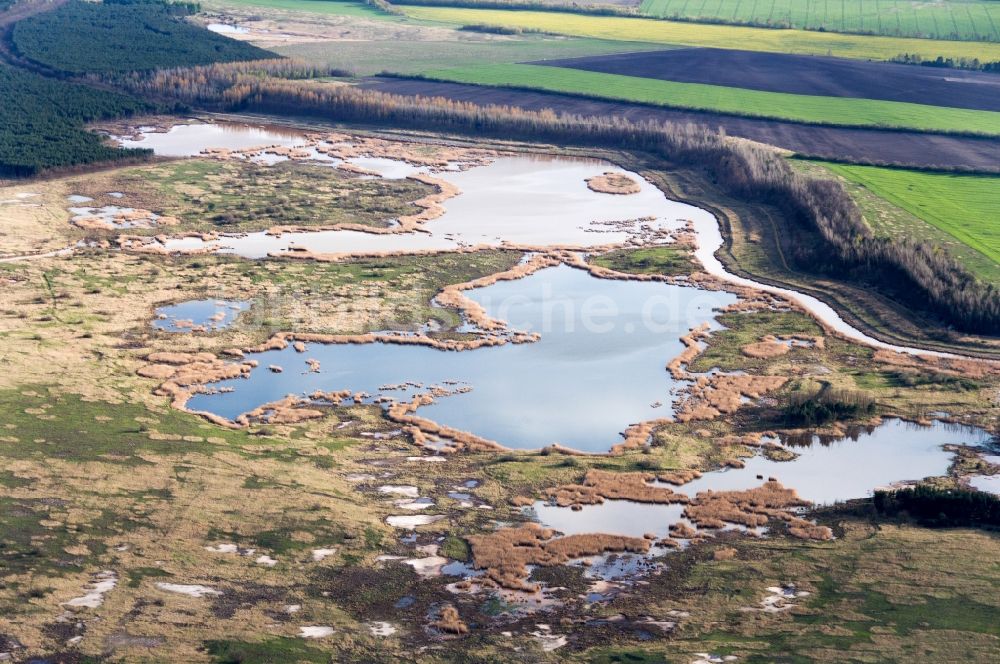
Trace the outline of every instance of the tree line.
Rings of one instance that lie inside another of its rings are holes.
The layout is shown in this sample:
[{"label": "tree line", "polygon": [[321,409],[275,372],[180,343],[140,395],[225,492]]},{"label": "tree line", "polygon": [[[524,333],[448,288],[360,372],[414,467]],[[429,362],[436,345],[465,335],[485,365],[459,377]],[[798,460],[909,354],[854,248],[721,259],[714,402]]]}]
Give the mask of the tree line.
[{"label": "tree line", "polygon": [[616,117],[585,117],[548,110],[530,111],[508,106],[484,106],[441,98],[407,97],[346,86],[332,86],[306,79],[331,73],[288,59],[158,71],[150,75],[130,74],[118,80],[136,93],[172,97],[206,108],[320,117],[328,120],[449,131],[487,137],[512,138],[643,151],[674,163],[703,168],[724,191],[741,199],[776,206],[798,232],[790,258],[804,271],[841,276],[884,293],[918,310],[935,313],[946,323],[968,333],[995,333],[1000,327],[1000,293],[994,286],[979,281],[938,247],[906,238],[890,239],[876,237],[864,221],[857,206],[839,181],[814,179],[793,170],[783,157],[764,147],[744,141],[734,141],[701,125],[652,122],[632,122]]}]

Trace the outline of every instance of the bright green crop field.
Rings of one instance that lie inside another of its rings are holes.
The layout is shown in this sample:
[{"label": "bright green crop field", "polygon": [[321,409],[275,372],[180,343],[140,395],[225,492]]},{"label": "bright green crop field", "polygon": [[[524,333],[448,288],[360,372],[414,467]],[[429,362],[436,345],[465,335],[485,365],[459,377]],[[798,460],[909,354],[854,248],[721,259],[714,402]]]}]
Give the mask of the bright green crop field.
[{"label": "bright green crop field", "polygon": [[1000,4],[994,0],[948,0],[932,2],[909,2],[901,0],[774,0],[644,0],[641,6],[642,14],[664,18],[705,19],[722,23],[765,25],[834,32],[942,39],[1000,41]]},{"label": "bright green crop field", "polygon": [[432,70],[425,73],[429,78],[474,84],[526,88],[615,100],[622,100],[685,109],[710,111],[737,115],[773,118],[813,124],[902,128],[938,132],[972,132],[1000,136],[1000,113],[877,100],[788,94],[692,83],[686,83],[537,65],[497,64]]},{"label": "bright green crop field", "polygon": [[[826,163],[825,167],[852,182],[862,186],[876,196],[885,200],[951,236],[977,253],[962,259],[972,271],[983,278],[1000,284],[1000,176],[972,175],[928,172],[867,166]],[[905,222],[901,228],[892,218],[870,216],[862,203],[867,219],[877,232],[890,232],[899,236],[912,235]]]}]

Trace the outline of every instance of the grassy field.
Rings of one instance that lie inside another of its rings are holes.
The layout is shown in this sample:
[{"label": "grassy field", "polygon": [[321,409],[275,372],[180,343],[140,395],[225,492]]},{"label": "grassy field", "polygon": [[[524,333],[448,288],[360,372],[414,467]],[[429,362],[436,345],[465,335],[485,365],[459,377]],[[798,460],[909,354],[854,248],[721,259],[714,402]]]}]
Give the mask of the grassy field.
[{"label": "grassy field", "polygon": [[319,64],[349,71],[360,76],[374,75],[385,71],[404,74],[417,74],[428,70],[453,66],[457,61],[466,65],[505,63],[616,53],[663,48],[646,43],[622,42],[595,39],[525,35],[506,39],[470,41],[394,41],[390,40],[334,41],[287,45],[273,50],[288,57],[300,58]]},{"label": "grassy field", "polygon": [[[254,232],[278,225],[307,226],[328,226],[340,223],[353,223],[384,227],[397,217],[419,211],[411,202],[434,192],[433,187],[407,179],[391,180],[359,178],[325,166],[292,162],[267,167],[236,161],[185,160],[157,166],[117,170],[71,179],[73,191],[94,199],[93,206],[117,204],[156,211],[167,210],[180,221],[171,232],[202,232],[216,230],[227,232]],[[132,229],[135,234],[157,234],[162,229]],[[111,190],[125,195],[116,199],[106,195]]]},{"label": "grassy field", "polygon": [[[826,168],[869,191],[875,195],[950,236],[974,251],[957,254],[976,274],[995,283],[1000,282],[1000,177],[923,172],[855,165],[825,164]],[[909,235],[920,231],[897,215],[879,214],[875,207],[861,203],[867,219],[877,232],[898,236]]]},{"label": "grassy field", "polygon": [[946,108],[889,101],[787,94],[691,83],[684,83],[535,65],[501,64],[428,71],[427,76],[443,80],[484,85],[519,87],[681,108],[772,118],[819,124],[890,127],[943,132],[972,132],[1000,135],[1000,113]]},{"label": "grassy field", "polygon": [[1000,41],[1000,6],[989,0],[954,0],[920,3],[891,0],[842,0],[838,2],[823,0],[768,0],[749,2],[741,0],[644,0],[641,6],[642,14],[666,18],[706,19],[729,23],[757,24],[836,32],[945,39]]},{"label": "grassy field", "polygon": [[202,4],[205,8],[214,10],[229,6],[244,7],[256,7],[331,15],[390,20],[401,18],[377,9],[362,2],[346,0],[211,0]]},{"label": "grassy field", "polygon": [[977,58],[983,61],[1000,61],[1000,44],[873,36],[856,36],[824,32],[697,24],[637,18],[594,16],[555,12],[512,11],[405,6],[405,13],[413,18],[457,24],[484,24],[533,29],[575,36],[681,45],[739,49],[768,52],[826,55],[851,58],[885,60],[904,53],[917,54],[927,60],[941,56],[947,58]]}]

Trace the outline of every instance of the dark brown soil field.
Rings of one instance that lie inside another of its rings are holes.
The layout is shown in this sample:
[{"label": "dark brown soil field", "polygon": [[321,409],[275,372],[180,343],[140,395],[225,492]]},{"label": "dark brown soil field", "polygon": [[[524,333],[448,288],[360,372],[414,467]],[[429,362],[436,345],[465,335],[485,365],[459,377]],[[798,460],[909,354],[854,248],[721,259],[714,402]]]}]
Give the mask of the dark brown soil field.
[{"label": "dark brown soil field", "polygon": [[700,48],[618,54],[545,61],[536,64],[681,82],[701,83],[766,91],[823,96],[866,98],[981,110],[1000,111],[1000,74],[885,63],[850,60],[839,58]]},{"label": "dark brown soil field", "polygon": [[564,95],[451,83],[401,79],[370,79],[360,85],[367,88],[395,94],[441,97],[484,105],[510,105],[532,110],[549,109],[586,116],[617,116],[635,121],[688,122],[723,128],[729,134],[781,147],[805,155],[822,158],[921,167],[956,168],[1000,172],[1000,138],[955,137],[900,131],[821,127],[767,120],[672,110],[634,104],[600,101]]}]

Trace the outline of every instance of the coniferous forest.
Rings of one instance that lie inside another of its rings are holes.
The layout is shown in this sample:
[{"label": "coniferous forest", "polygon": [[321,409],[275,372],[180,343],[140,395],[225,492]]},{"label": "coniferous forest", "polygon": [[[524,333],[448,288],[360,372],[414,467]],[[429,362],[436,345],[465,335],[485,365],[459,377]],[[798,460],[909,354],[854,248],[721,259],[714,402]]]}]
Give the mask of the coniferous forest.
[{"label": "coniferous forest", "polygon": [[31,61],[61,72],[76,73],[145,70],[161,67],[201,65],[215,62],[249,60],[269,57],[271,53],[250,44],[230,39],[183,20],[195,8],[188,4],[168,4],[152,1],[101,3],[74,1],[52,11],[42,13],[17,23],[12,34],[13,45],[19,54]]},{"label": "coniferous forest", "polygon": [[100,135],[85,130],[82,125],[90,121],[131,115],[153,109],[150,105],[131,96],[92,88],[85,85],[47,78],[31,72],[0,65],[0,97],[5,101],[0,106],[0,176],[29,176],[47,168],[68,166],[99,161],[133,158],[148,151],[142,150],[124,150],[107,145]]},{"label": "coniferous forest", "polygon": [[270,53],[246,43],[232,40],[185,21],[184,17],[196,9],[196,5],[145,0],[121,0],[99,4],[75,1],[17,22],[5,36],[7,49],[30,67],[20,68],[0,64],[0,95],[5,101],[0,107],[0,176],[28,177],[44,169],[135,158],[147,151],[121,149],[107,145],[100,136],[84,129],[83,123],[158,110],[155,105],[126,94],[65,80],[74,75],[188,65],[269,57]]}]

